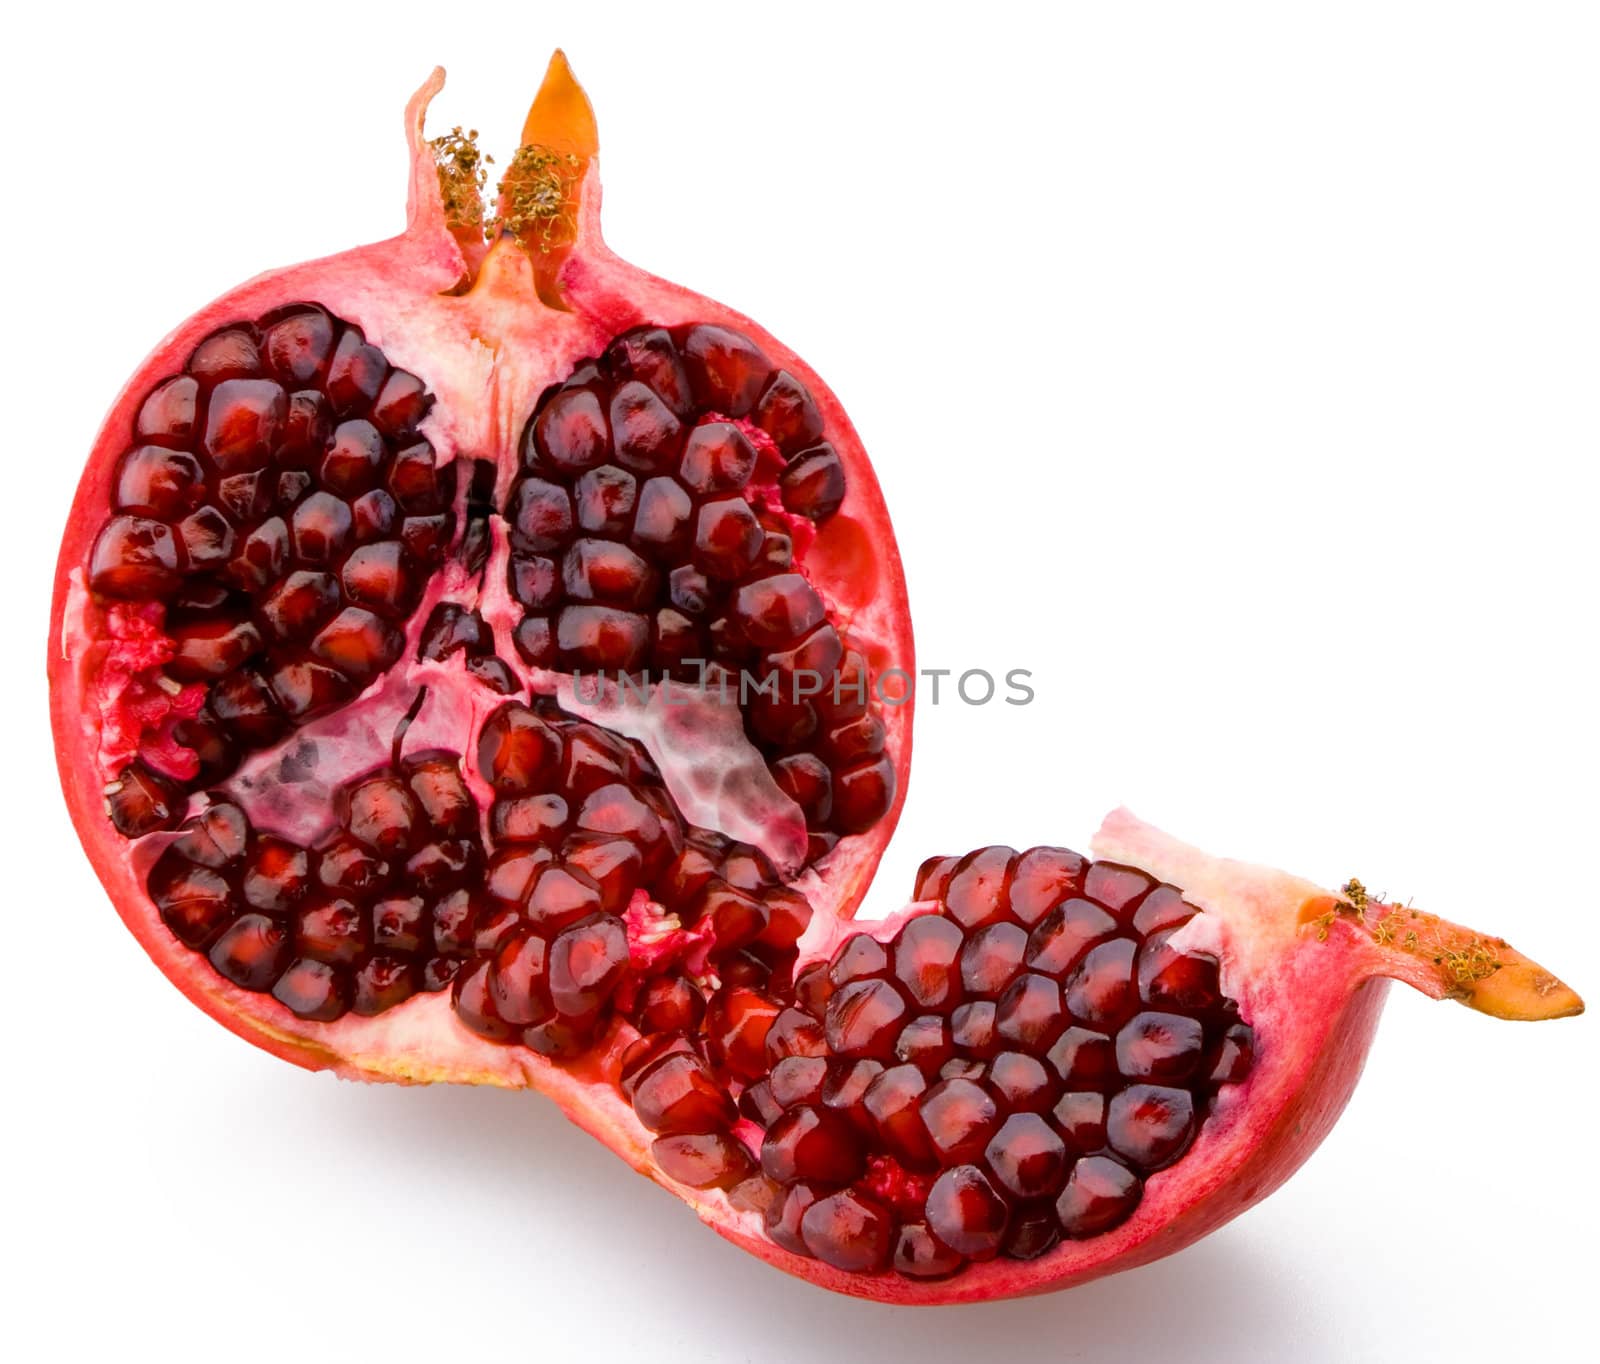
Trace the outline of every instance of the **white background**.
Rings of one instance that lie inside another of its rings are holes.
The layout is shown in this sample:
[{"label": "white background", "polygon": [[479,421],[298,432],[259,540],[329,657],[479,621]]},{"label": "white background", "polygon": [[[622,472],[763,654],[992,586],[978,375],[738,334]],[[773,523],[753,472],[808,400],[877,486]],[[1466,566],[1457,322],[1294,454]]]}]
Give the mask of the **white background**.
[{"label": "white background", "polygon": [[911,799],[868,911],[897,904],[922,856],[992,841],[1079,843],[1119,801],[1203,846],[1390,892],[1511,939],[1594,998],[1599,739],[1594,703],[1600,345],[1600,29],[1585,5],[925,6],[275,6],[52,6],[7,21],[5,279],[6,887],[6,1335],[20,1357],[306,1358],[689,1359],[1569,1360],[1593,1348],[1595,1029],[1592,1020],[1517,1027],[1396,992],[1360,1090],[1336,1133],[1285,1190],[1205,1242],[1165,1262],[1061,1295],[963,1310],[892,1310],[824,1295],[725,1245],[531,1095],[360,1087],[297,1071],[226,1035],[161,979],[107,907],[60,806],[46,734],[43,658],[50,565],[81,460],[123,378],[169,326],[248,274],[393,233],[403,216],[402,103],[437,60],[451,71],[430,126],[470,123],[507,154],[552,45],[565,45],[600,112],[609,240],[625,256],[758,316],[826,375],[860,426],[896,518],[925,666],[1034,669],[1034,706],[922,709]]}]

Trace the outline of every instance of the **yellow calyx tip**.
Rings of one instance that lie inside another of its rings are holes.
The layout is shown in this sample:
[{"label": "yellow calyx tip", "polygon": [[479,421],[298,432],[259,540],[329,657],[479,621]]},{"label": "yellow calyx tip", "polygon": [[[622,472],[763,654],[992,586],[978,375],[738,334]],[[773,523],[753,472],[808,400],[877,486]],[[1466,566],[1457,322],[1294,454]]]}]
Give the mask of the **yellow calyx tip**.
[{"label": "yellow calyx tip", "polygon": [[540,88],[529,111],[521,137],[521,145],[543,147],[553,152],[586,160],[595,155],[599,148],[597,126],[590,101],[573,73],[565,53],[559,48],[553,52]]},{"label": "yellow calyx tip", "polygon": [[1542,967],[1512,951],[1492,974],[1467,986],[1462,996],[1463,1003],[1492,1017],[1514,1021],[1535,1021],[1575,1016],[1584,1012],[1584,1003],[1576,992]]}]

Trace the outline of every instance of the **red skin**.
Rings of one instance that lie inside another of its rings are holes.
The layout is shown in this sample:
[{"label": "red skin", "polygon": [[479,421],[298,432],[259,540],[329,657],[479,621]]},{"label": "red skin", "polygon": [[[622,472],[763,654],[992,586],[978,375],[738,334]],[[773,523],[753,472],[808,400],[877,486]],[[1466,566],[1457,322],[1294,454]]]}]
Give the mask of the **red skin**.
[{"label": "red skin", "polygon": [[[110,410],[81,479],[58,559],[49,647],[52,723],[64,795],[91,861],[120,915],[159,967],[202,1009],[247,1040],[295,1064],[368,1081],[486,1083],[538,1089],[631,1165],[685,1200],[718,1232],[786,1271],[837,1291],[897,1303],[977,1301],[1060,1288],[1162,1257],[1218,1227],[1286,1180],[1330,1129],[1358,1078],[1391,976],[1506,1017],[1542,1017],[1582,1009],[1574,994],[1499,943],[1508,972],[1466,990],[1417,958],[1386,946],[1368,926],[1325,911],[1336,902],[1314,886],[1283,875],[1208,858],[1118,813],[1101,832],[1096,852],[1178,884],[1208,912],[1193,920],[1184,943],[1218,953],[1224,986],[1256,1033],[1256,1061],[1245,1083],[1228,1087],[1186,1158],[1149,1180],[1143,1202],[1126,1224],[1087,1242],[1069,1242],[1035,1261],[992,1260],[933,1284],[889,1274],[854,1276],[780,1249],[721,1193],[683,1189],[654,1166],[647,1134],[613,1083],[620,1052],[636,1034],[620,1023],[581,1060],[560,1068],[525,1049],[487,1043],[456,1023],[447,994],[419,996],[384,1015],[319,1024],[298,1020],[269,996],[239,991],[171,937],[144,893],[143,875],[164,841],[157,835],[131,850],[104,817],[100,719],[93,686],[104,618],[81,586],[88,553],[109,505],[111,476],[144,392],[183,363],[196,342],[219,325],[309,299],[360,325],[392,362],[424,377],[439,399],[428,433],[445,459],[462,450],[499,459],[502,496],[516,467],[516,441],[541,389],[636,323],[715,322],[740,330],[811,389],[848,474],[849,495],[804,558],[804,569],[874,667],[915,668],[904,579],[878,483],[839,402],[806,364],[751,320],[622,262],[600,240],[598,171],[592,160],[584,179],[575,238],[557,276],[567,311],[543,305],[528,256],[509,242],[470,250],[477,283],[467,294],[449,294],[469,262],[444,222],[433,158],[422,137],[423,114],[443,75],[436,72],[406,109],[413,160],[407,230],[391,240],[259,277],[213,303],[166,338],[138,370]],[[882,708],[898,784],[893,808],[868,834],[846,839],[802,885],[817,910],[801,961],[826,959],[843,936],[897,821],[909,777],[912,705]],[[587,104],[558,56],[528,128],[570,127],[593,148]],[[475,728],[489,703],[456,699],[451,715]],[[487,386],[483,345],[495,348],[493,387]],[[886,939],[904,914],[872,930]],[[1445,936],[1466,931],[1432,920]]]}]

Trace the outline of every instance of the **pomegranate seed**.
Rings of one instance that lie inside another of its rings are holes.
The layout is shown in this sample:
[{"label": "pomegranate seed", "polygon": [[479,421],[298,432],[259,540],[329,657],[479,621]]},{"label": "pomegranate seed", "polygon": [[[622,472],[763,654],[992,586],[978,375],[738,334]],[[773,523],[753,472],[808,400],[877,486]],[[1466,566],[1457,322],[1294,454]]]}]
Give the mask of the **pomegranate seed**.
[{"label": "pomegranate seed", "polygon": [[339,836],[321,850],[318,865],[318,879],[326,889],[358,897],[377,891],[386,883],[390,873],[389,865],[349,836]]},{"label": "pomegranate seed", "polygon": [[370,910],[373,944],[381,953],[410,955],[421,951],[428,940],[429,921],[425,902],[418,896],[388,898],[375,903]]},{"label": "pomegranate seed", "polygon": [[1162,1083],[1177,1083],[1189,1079],[1200,1065],[1204,1037],[1200,1023],[1191,1017],[1167,1013],[1147,1012],[1136,1015],[1117,1035],[1115,1043],[1118,1069],[1125,1078],[1152,1080]]},{"label": "pomegranate seed", "polygon": [[850,1183],[864,1171],[864,1152],[859,1134],[849,1121],[831,1109],[800,1106],[787,1111],[767,1132],[762,1147],[762,1168],[768,1176],[786,1185],[801,1180],[837,1185]]},{"label": "pomegranate seed", "polygon": [[212,868],[228,867],[238,862],[245,854],[250,842],[251,832],[248,820],[239,806],[219,801],[185,823],[171,846],[178,857]]},{"label": "pomegranate seed", "polygon": [[[539,871],[526,902],[527,919],[542,931],[555,932],[601,912],[603,902],[599,887],[582,872],[571,868],[548,865]],[[542,849],[531,849],[528,854],[529,862],[541,861],[546,855]]]},{"label": "pomegranate seed", "polygon": [[770,435],[783,453],[787,455],[816,442],[823,433],[822,417],[812,397],[802,384],[786,371],[778,371],[769,381],[758,402],[752,418],[755,424]]},{"label": "pomegranate seed", "polygon": [[217,940],[208,953],[209,960],[218,973],[243,989],[260,992],[270,989],[289,963],[293,951],[287,935],[281,923],[262,914],[250,913],[241,916],[230,925]]},{"label": "pomegranate seed", "polygon": [[501,707],[483,724],[478,742],[477,763],[480,774],[499,793],[513,795],[537,793],[559,773],[562,753],[561,739],[541,718],[523,706],[513,703]]},{"label": "pomegranate seed", "polygon": [[210,394],[201,448],[221,474],[231,474],[260,469],[268,463],[287,414],[287,394],[281,386],[272,380],[232,378],[218,383]]},{"label": "pomegranate seed", "polygon": [[809,925],[813,912],[810,904],[803,895],[781,886],[771,886],[762,891],[761,899],[767,915],[766,927],[758,934],[757,943],[768,948],[786,952],[793,951]]},{"label": "pomegranate seed", "polygon": [[848,1272],[869,1273],[885,1268],[889,1260],[893,1230],[892,1215],[875,1202],[851,1190],[845,1190],[818,1199],[806,1209],[801,1219],[801,1236],[808,1251],[823,1262]]},{"label": "pomegranate seed", "polygon": [[768,1059],[775,1063],[790,1057],[824,1058],[828,1052],[824,1030],[814,1018],[798,1008],[785,1008],[778,1014],[766,1036],[765,1046]]},{"label": "pomegranate seed", "polygon": [[1186,1149],[1194,1133],[1193,1099],[1187,1090],[1163,1086],[1137,1084],[1111,1096],[1107,1114],[1108,1140],[1111,1148],[1147,1173],[1171,1163]]},{"label": "pomegranate seed", "polygon": [[180,375],[167,380],[156,387],[145,400],[135,421],[135,434],[137,439],[177,448],[188,447],[194,435],[198,383],[192,376]]},{"label": "pomegranate seed", "polygon": [[766,927],[767,913],[765,905],[752,895],[735,889],[717,880],[712,880],[701,895],[697,917],[711,924],[718,947],[724,949],[739,947],[754,941]]},{"label": "pomegranate seed", "polygon": [[325,381],[335,342],[335,326],[330,316],[320,308],[309,306],[288,311],[263,329],[261,349],[268,371],[285,384],[294,387],[318,386]]},{"label": "pomegranate seed", "polygon": [[472,948],[477,919],[477,909],[471,893],[465,889],[458,889],[449,892],[437,900],[431,908],[432,937],[438,951],[456,956],[465,956]]},{"label": "pomegranate seed", "polygon": [[186,451],[166,448],[158,445],[144,445],[129,450],[119,462],[113,494],[113,505],[116,510],[140,515],[160,521],[174,519],[195,508],[204,498],[204,474],[198,461]]},{"label": "pomegranate seed", "polygon": [[883,1072],[884,1066],[880,1061],[869,1059],[850,1060],[841,1058],[830,1064],[822,1095],[824,1105],[848,1118],[862,1131],[870,1133],[872,1121],[865,1108],[864,1098],[873,1081]]},{"label": "pomegranate seed", "polygon": [[295,920],[294,941],[295,949],[301,955],[332,964],[353,965],[365,951],[369,940],[367,919],[349,899],[318,899],[300,910]]},{"label": "pomegranate seed", "polygon": [[866,933],[858,933],[845,940],[836,951],[829,965],[830,980],[837,987],[853,980],[882,974],[888,969],[888,958],[883,946]]},{"label": "pomegranate seed", "polygon": [[239,909],[227,881],[215,870],[186,863],[169,849],[152,868],[147,885],[165,924],[182,943],[195,950],[204,947],[230,922]]},{"label": "pomegranate seed", "polygon": [[1047,1053],[1047,1058],[1068,1087],[1091,1088],[1114,1075],[1114,1051],[1111,1038],[1104,1034],[1074,1026],[1066,1029]]},{"label": "pomegranate seed", "polygon": [[1059,1243],[1062,1234],[1058,1217],[1051,1208],[1026,1212],[1013,1218],[1002,1243],[1002,1253],[1011,1259],[1028,1260],[1038,1258]]},{"label": "pomegranate seed", "polygon": [[944,1171],[935,1182],[928,1196],[926,1208],[928,1227],[939,1240],[961,1255],[977,1260],[992,1258],[999,1251],[1009,1217],[1009,1209],[981,1169],[972,1164],[961,1164]]},{"label": "pomegranate seed", "polygon": [[1114,1159],[1104,1156],[1089,1156],[1076,1161],[1055,1208],[1066,1236],[1081,1239],[1101,1234],[1126,1220],[1136,1208],[1142,1194],[1142,1186],[1137,1176]]},{"label": "pomegranate seed", "polygon": [[636,380],[621,384],[612,396],[609,412],[617,459],[620,464],[641,473],[663,473],[675,466],[683,437],[681,423],[671,410],[649,386]]},{"label": "pomegranate seed", "polygon": [[1165,929],[1176,928],[1199,912],[1196,907],[1183,900],[1181,892],[1170,885],[1160,885],[1140,903],[1131,920],[1134,932],[1144,939]]},{"label": "pomegranate seed", "polygon": [[943,1244],[934,1236],[925,1223],[909,1221],[900,1227],[893,1257],[893,1266],[897,1272],[907,1277],[920,1280],[935,1280],[950,1277],[966,1263],[961,1256]]},{"label": "pomegranate seed", "polygon": [[1011,913],[1025,925],[1036,925],[1049,912],[1068,898],[1081,895],[1087,863],[1083,857],[1067,849],[1054,847],[1039,847],[1024,852],[1015,864],[1009,889]]},{"label": "pomegranate seed", "polygon": [[963,935],[955,923],[940,916],[925,914],[913,919],[902,928],[894,943],[894,973],[916,1005],[929,1009],[945,1009],[961,999],[962,990],[955,964],[963,946]]},{"label": "pomegranate seed", "polygon": [[1062,1139],[1042,1117],[1032,1112],[1020,1112],[1008,1117],[985,1149],[985,1161],[995,1180],[1001,1187],[1022,1200],[1056,1195],[1061,1189],[1066,1176],[1067,1152]]},{"label": "pomegranate seed", "polygon": [[1017,975],[1021,967],[1028,940],[1024,930],[1012,923],[1000,922],[981,929],[968,940],[960,955],[960,973],[963,986],[970,994],[992,998],[1000,995]]},{"label": "pomegranate seed", "polygon": [[1216,958],[1206,953],[1185,953],[1174,949],[1168,940],[1173,929],[1149,939],[1139,956],[1137,975],[1139,997],[1149,1004],[1160,1007],[1193,1011],[1203,1011],[1216,1008],[1220,1002],[1219,965]]},{"label": "pomegranate seed", "polygon": [[827,1071],[827,1061],[821,1057],[791,1056],[782,1059],[774,1064],[767,1083],[771,1097],[780,1109],[790,1109],[799,1105],[819,1103]]},{"label": "pomegranate seed", "polygon": [[414,962],[385,954],[371,956],[357,968],[354,977],[354,987],[351,1011],[360,1016],[374,1016],[398,1005],[411,997],[420,987],[420,978]]},{"label": "pomegranate seed", "polygon": [[330,446],[321,463],[320,476],[322,484],[336,494],[345,497],[359,495],[374,487],[388,454],[381,434],[370,422],[358,419],[341,423],[335,428]]},{"label": "pomegranate seed", "polygon": [[682,364],[689,379],[694,400],[701,406],[735,417],[745,416],[754,406],[771,373],[771,366],[755,344],[740,333],[718,326],[700,325],[689,329],[681,339]]},{"label": "pomegranate seed", "polygon": [[328,565],[337,561],[348,545],[353,529],[353,516],[348,505],[328,492],[320,491],[311,494],[296,506],[290,520],[291,538],[296,555],[301,561],[315,565]]},{"label": "pomegranate seed", "polygon": [[273,996],[298,1017],[311,1021],[332,1021],[343,1015],[350,1007],[352,991],[348,976],[338,968],[323,962],[302,958],[292,962],[272,987]]},{"label": "pomegranate seed", "polygon": [[564,665],[575,670],[629,672],[636,670],[643,661],[649,640],[649,621],[640,614],[607,606],[583,605],[563,608],[556,621],[556,641]]},{"label": "pomegranate seed", "polygon": [[1130,1016],[1138,1002],[1133,982],[1133,969],[1136,946],[1131,940],[1119,938],[1104,942],[1091,949],[1067,978],[1065,993],[1067,1008],[1075,1019],[1098,1026],[1115,1027]]},{"label": "pomegranate seed", "polygon": [[610,914],[620,914],[626,909],[643,875],[644,859],[638,848],[624,839],[576,835],[567,839],[563,845],[563,856],[568,869],[587,876],[599,890],[601,911]]},{"label": "pomegranate seed", "polygon": [[690,1053],[680,1052],[661,1057],[642,1072],[635,1083],[632,1099],[635,1111],[644,1127],[655,1133],[705,1133],[724,1130],[732,1126],[736,1116],[731,1100],[699,1058]]},{"label": "pomegranate seed", "polygon": [[101,595],[139,600],[169,596],[180,584],[180,551],[170,527],[159,521],[133,516],[117,516],[107,522],[95,542],[90,560],[90,585]]},{"label": "pomegranate seed", "polygon": [[968,931],[999,923],[1007,917],[1008,903],[1006,888],[1011,862],[1016,855],[1012,848],[996,846],[979,850],[964,857],[950,877],[944,898],[951,917]]},{"label": "pomegranate seed", "polygon": [[739,1113],[764,1129],[777,1120],[784,1110],[773,1095],[768,1081],[762,1080],[750,1085],[741,1092],[738,1102]]},{"label": "pomegranate seed", "polygon": [[765,1219],[768,1235],[778,1245],[794,1254],[807,1256],[811,1254],[801,1234],[801,1224],[805,1213],[817,1200],[820,1191],[802,1183],[791,1186],[773,1205]]},{"label": "pomegranate seed", "polygon": [[[387,489],[403,509],[412,515],[437,516],[445,510],[446,495],[432,446],[425,440],[419,440],[397,451],[391,462],[387,479]],[[449,523],[447,519],[436,523],[442,536]]]},{"label": "pomegranate seed", "polygon": [[568,491],[558,484],[538,478],[525,478],[516,486],[508,512],[513,542],[519,549],[538,552],[551,550],[560,546],[571,532],[574,522],[574,511]]},{"label": "pomegranate seed", "polygon": [[1133,911],[1155,884],[1153,878],[1138,869],[1105,862],[1097,862],[1090,865],[1084,879],[1084,895],[1107,909],[1125,923],[1131,919]]},{"label": "pomegranate seed", "polygon": [[693,553],[694,566],[712,579],[731,582],[741,577],[752,567],[761,548],[763,533],[749,504],[740,497],[730,497],[705,503],[700,509],[696,520]]},{"label": "pomegranate seed", "polygon": [[938,1161],[920,1110],[921,1101],[928,1088],[927,1079],[915,1065],[903,1064],[884,1071],[874,1079],[864,1095],[863,1105],[872,1122],[877,1139],[898,1161],[912,1169],[931,1170],[938,1168]]},{"label": "pomegranate seed", "polygon": [[191,354],[186,367],[192,374],[214,383],[218,380],[256,375],[262,373],[263,365],[255,326],[247,324],[220,329],[201,341]]},{"label": "pomegranate seed", "polygon": [[1050,1109],[1060,1089],[1060,1083],[1041,1061],[1030,1055],[1018,1052],[1002,1052],[990,1062],[986,1079],[989,1086],[1008,1110],[1015,1112],[1044,1112]]},{"label": "pomegranate seed", "polygon": [[1217,1048],[1209,1069],[1208,1081],[1214,1085],[1239,1082],[1245,1078],[1253,1061],[1254,1047],[1252,1028],[1243,1024],[1235,1024],[1228,1028]]},{"label": "pomegranate seed", "polygon": [[411,432],[426,415],[433,402],[420,378],[401,370],[394,370],[389,375],[374,401],[371,414],[373,423],[389,437],[401,437]]},{"label": "pomegranate seed", "polygon": [[409,557],[402,545],[394,540],[359,546],[346,560],[340,571],[340,582],[348,599],[391,620],[399,620],[409,614],[415,603],[417,587]]},{"label": "pomegranate seed", "polygon": [[926,1075],[933,1075],[953,1055],[954,1047],[949,1021],[939,1015],[929,1014],[912,1019],[901,1031],[895,1042],[895,1057],[900,1061],[914,1065]]},{"label": "pomegranate seed", "polygon": [[253,907],[272,914],[288,913],[304,897],[311,885],[310,860],[306,850],[280,839],[264,836],[257,841],[243,872],[240,886],[244,899]]},{"label": "pomegranate seed", "polygon": [[280,663],[270,676],[270,684],[274,697],[283,711],[293,719],[304,721],[334,708],[349,697],[351,689],[348,679],[337,669],[310,661],[286,661]]},{"label": "pomegranate seed", "polygon": [[503,941],[494,956],[493,967],[488,980],[488,998],[497,1017],[509,1024],[520,1027],[540,1023],[548,1017],[552,1007],[548,987],[550,946],[546,940],[525,929],[514,932]]},{"label": "pomegranate seed", "polygon": [[829,1002],[824,1021],[829,1048],[837,1055],[854,1057],[870,1057],[885,1060],[893,1056],[895,1039],[908,1014],[905,999],[893,985],[882,979],[852,980],[836,990]]},{"label": "pomegranate seed", "polygon": [[767,1071],[766,1038],[780,1010],[780,1006],[758,990],[742,986],[728,985],[714,993],[708,1002],[705,1024],[713,1059],[740,1079],[755,1080]]},{"label": "pomegranate seed", "polygon": [[565,474],[576,474],[605,462],[611,454],[611,444],[605,414],[596,395],[585,387],[559,391],[544,406],[532,426],[532,443],[535,451],[548,465]]},{"label": "pomegranate seed", "polygon": [[958,1050],[980,1058],[992,1058],[1001,1048],[996,1032],[997,1005],[991,1001],[975,1001],[959,1006],[951,1015],[951,1028],[952,1042]]},{"label": "pomegranate seed", "polygon": [[406,779],[410,791],[433,829],[440,834],[458,837],[474,837],[478,830],[478,811],[461,771],[458,759],[453,753],[429,758],[414,758],[408,763]]},{"label": "pomegranate seed", "polygon": [[1052,1115],[1058,1128],[1075,1151],[1081,1153],[1095,1152],[1103,1148],[1106,1142],[1105,1111],[1105,1098],[1101,1093],[1090,1091],[1075,1091],[1064,1094],[1056,1103],[1052,1110]]},{"label": "pomegranate seed", "polygon": [[[574,1059],[592,1046],[599,1020],[597,1015],[579,1019],[556,1017],[523,1030],[520,1039],[522,1044],[538,1054],[553,1059]],[[699,1138],[685,1138],[696,1142]]]},{"label": "pomegranate seed", "polygon": [[1116,920],[1101,907],[1081,898],[1071,898],[1049,910],[1037,924],[1029,938],[1025,961],[1030,968],[1061,979],[1092,946],[1115,933],[1117,928]]},{"label": "pomegranate seed", "polygon": [[835,774],[832,820],[835,828],[844,833],[863,833],[877,823],[887,812],[893,801],[896,788],[896,778],[893,766],[887,758],[861,759]]},{"label": "pomegranate seed", "polygon": [[498,1017],[491,998],[490,983],[492,964],[488,961],[479,961],[457,975],[452,987],[452,1006],[456,1014],[467,1027],[490,1040],[504,1041],[514,1035],[514,1029]]},{"label": "pomegranate seed", "polygon": [[813,824],[827,821],[832,809],[832,777],[830,769],[816,755],[804,752],[786,756],[773,764],[772,774],[779,788],[800,807],[808,822]]},{"label": "pomegranate seed", "polygon": [[842,503],[846,492],[846,481],[842,463],[832,446],[823,442],[794,456],[779,478],[780,492],[784,507],[792,513],[820,522],[832,516]]},{"label": "pomegranate seed", "polygon": [[1067,1023],[1060,987],[1047,976],[1029,972],[1015,979],[998,1001],[996,1016],[996,1034],[1004,1041],[1030,1051],[1044,1052]]},{"label": "pomegranate seed", "polygon": [[609,999],[628,964],[628,943],[623,921],[613,916],[603,915],[593,920],[567,929],[552,942],[549,957],[549,987],[553,1003],[559,1012],[568,1016],[587,1015]]},{"label": "pomegranate seed", "polygon": [[637,482],[633,475],[613,465],[605,465],[583,474],[575,486],[574,497],[578,526],[592,534],[614,537],[624,534],[631,521],[637,498]]},{"label": "pomegranate seed", "polygon": [[993,1097],[972,1079],[943,1079],[927,1091],[920,1104],[921,1115],[933,1145],[947,1166],[978,1160],[999,1124],[999,1113]]},{"label": "pomegranate seed", "polygon": [[426,819],[407,785],[400,777],[383,776],[360,783],[348,795],[348,806],[343,821],[350,834],[360,843],[386,859],[394,859],[414,850],[426,834]]},{"label": "pomegranate seed", "polygon": [[260,603],[260,612],[269,630],[277,639],[286,641],[305,638],[337,609],[339,601],[338,581],[331,574],[301,570],[290,574]]},{"label": "pomegranate seed", "polygon": [[750,1175],[755,1167],[747,1151],[734,1137],[723,1131],[704,1134],[675,1134],[659,1137],[651,1144],[652,1157],[668,1177],[693,1188],[730,1188]]},{"label": "pomegranate seed", "polygon": [[[949,856],[937,856],[924,860],[915,878],[913,900],[943,900],[949,880],[961,859]],[[921,918],[912,922],[922,922]]]}]

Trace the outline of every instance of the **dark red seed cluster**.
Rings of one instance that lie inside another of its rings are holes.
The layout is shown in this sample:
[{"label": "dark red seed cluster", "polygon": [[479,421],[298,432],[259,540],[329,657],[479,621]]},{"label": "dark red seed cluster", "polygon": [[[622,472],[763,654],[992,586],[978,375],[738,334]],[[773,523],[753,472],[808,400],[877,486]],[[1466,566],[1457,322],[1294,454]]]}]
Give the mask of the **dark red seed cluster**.
[{"label": "dark red seed cluster", "polygon": [[240,807],[221,799],[187,822],[151,868],[146,886],[167,927],[188,947],[205,953],[218,973],[244,990],[269,992],[298,1017],[327,1023],[345,1014],[376,1015],[418,993],[447,988],[474,951],[483,858],[477,810],[454,753],[427,753],[353,782],[335,797],[339,829],[313,849],[255,830]]},{"label": "dark red seed cluster", "polygon": [[[1132,868],[1088,861],[1062,848],[990,848],[924,865],[916,898],[939,901],[939,911],[912,919],[886,944],[860,933],[793,981],[737,990],[738,1047],[729,1048],[726,1017],[701,1021],[698,1001],[637,1022],[646,1034],[625,1059],[621,1081],[668,1174],[696,1187],[725,1187],[741,1205],[761,1209],[774,1242],[842,1269],[935,1278],[996,1255],[1032,1259],[1065,1238],[1093,1237],[1127,1220],[1140,1201],[1144,1178],[1184,1155],[1221,1084],[1242,1080],[1251,1063],[1252,1032],[1221,991],[1215,959],[1171,947],[1170,936],[1197,911],[1177,891]],[[763,1129],[758,1159],[734,1135],[736,1114]]]},{"label": "dark red seed cluster", "polygon": [[523,436],[520,474],[505,510],[513,545],[508,586],[526,613],[515,630],[516,647],[527,664],[564,670],[640,673],[695,682],[712,663],[751,679],[746,726],[772,762],[778,782],[805,811],[823,853],[837,834],[862,832],[892,804],[895,779],[863,660],[845,646],[822,601],[798,567],[792,533],[801,521],[822,522],[837,510],[846,492],[842,461],[823,437],[824,421],[812,396],[795,377],[774,367],[748,337],[721,327],[698,325],[668,330],[643,326],[623,334],[543,397]]},{"label": "dark red seed cluster", "polygon": [[756,849],[684,823],[648,757],[635,744],[541,702],[538,709],[514,702],[498,708],[481,729],[476,758],[479,773],[496,794],[488,818],[492,850],[482,880],[483,905],[476,938],[477,959],[455,984],[456,1013],[475,1031],[497,1041],[519,1041],[546,1055],[570,1056],[586,1048],[622,1003],[634,1015],[673,1029],[703,1020],[706,988],[677,973],[676,959],[645,958],[630,976],[630,942],[625,916],[641,890],[650,920],[640,931],[655,941],[687,930],[701,942],[710,968],[767,981],[775,970],[785,976],[811,912],[803,898],[783,887],[769,861]]},{"label": "dark red seed cluster", "polygon": [[89,586],[100,598],[162,603],[174,651],[164,673],[178,683],[205,684],[205,707],[172,735],[199,758],[199,772],[173,772],[148,753],[132,764],[107,796],[111,820],[128,837],[171,826],[183,809],[182,792],[224,777],[243,753],[275,742],[293,727],[350,699],[399,658],[404,623],[454,533],[453,492],[429,442],[416,431],[432,400],[418,377],[393,367],[360,330],[306,303],[219,330],[198,344],[182,372],[159,383],[144,400],[112,482],[112,511],[90,553]]}]

